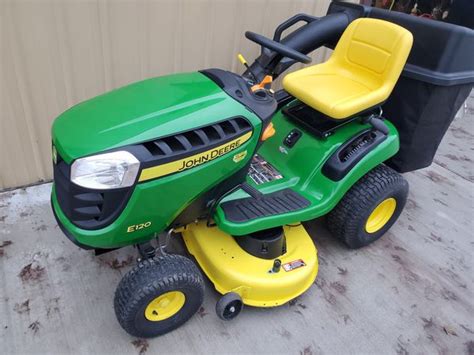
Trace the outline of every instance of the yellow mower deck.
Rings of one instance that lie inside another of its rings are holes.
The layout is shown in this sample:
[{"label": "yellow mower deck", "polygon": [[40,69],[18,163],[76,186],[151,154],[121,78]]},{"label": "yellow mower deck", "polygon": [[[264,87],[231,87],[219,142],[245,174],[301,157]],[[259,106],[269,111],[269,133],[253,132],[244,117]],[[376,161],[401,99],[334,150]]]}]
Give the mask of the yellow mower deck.
[{"label": "yellow mower deck", "polygon": [[240,247],[233,237],[223,232],[216,227],[207,227],[205,222],[188,225],[182,233],[184,240],[189,251],[196,259],[202,269],[214,285],[217,291],[223,294],[233,291],[240,295],[244,304],[259,307],[271,307],[281,305],[300,295],[308,289],[315,279],[318,271],[317,251],[312,240],[302,225],[292,226],[284,226],[287,246],[287,252],[278,258],[282,264],[280,271],[276,273],[271,272],[274,260],[268,260],[255,257],[249,254]]}]

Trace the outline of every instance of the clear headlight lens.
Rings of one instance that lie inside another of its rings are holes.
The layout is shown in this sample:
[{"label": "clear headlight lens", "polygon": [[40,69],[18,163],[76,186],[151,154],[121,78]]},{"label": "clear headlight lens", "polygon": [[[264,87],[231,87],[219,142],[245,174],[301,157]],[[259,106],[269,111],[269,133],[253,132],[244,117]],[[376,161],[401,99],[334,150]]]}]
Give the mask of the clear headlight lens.
[{"label": "clear headlight lens", "polygon": [[134,155],[126,151],[115,152],[103,154],[82,158],[77,160],[72,164],[71,173],[71,181],[76,184],[83,187],[93,189],[110,189],[126,187],[133,185],[139,170],[140,163]]}]

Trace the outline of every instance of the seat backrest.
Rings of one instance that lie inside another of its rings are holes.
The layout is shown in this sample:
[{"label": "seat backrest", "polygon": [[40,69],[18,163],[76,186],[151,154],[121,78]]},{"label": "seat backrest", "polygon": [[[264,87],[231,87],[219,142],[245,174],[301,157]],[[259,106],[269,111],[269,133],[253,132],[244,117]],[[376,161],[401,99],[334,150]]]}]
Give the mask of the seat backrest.
[{"label": "seat backrest", "polygon": [[413,37],[411,33],[403,27],[387,21],[369,18],[360,18],[352,22],[343,33],[330,59],[349,71],[351,75],[362,76],[365,84],[372,89],[382,86],[391,86],[389,93],[391,92],[397,81],[403,69],[411,49],[413,41]]}]

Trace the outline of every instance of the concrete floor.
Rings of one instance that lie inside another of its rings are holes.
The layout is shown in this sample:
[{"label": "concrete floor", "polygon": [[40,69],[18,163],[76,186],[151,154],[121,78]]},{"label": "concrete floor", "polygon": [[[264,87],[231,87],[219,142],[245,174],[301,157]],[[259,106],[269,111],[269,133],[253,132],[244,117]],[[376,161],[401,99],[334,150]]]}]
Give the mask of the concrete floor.
[{"label": "concrete floor", "polygon": [[319,220],[306,224],[319,250],[320,272],[315,284],[294,302],[275,309],[246,308],[242,315],[233,322],[222,322],[214,315],[214,305],[219,296],[208,282],[204,306],[188,323],[170,334],[151,340],[134,339],[126,334],[116,322],[112,304],[115,288],[121,277],[133,264],[135,253],[131,247],[98,257],[77,248],[64,237],[54,221],[49,205],[50,183],[0,194],[0,353],[9,354],[39,353],[59,354],[154,353],[273,353],[313,354],[376,353],[474,354],[474,285],[473,268],[474,168],[473,164],[474,138],[472,98],[467,113],[456,119],[440,147],[435,163],[429,168],[406,175],[411,187],[408,204],[399,221],[383,239],[362,250],[350,251],[329,236]]}]

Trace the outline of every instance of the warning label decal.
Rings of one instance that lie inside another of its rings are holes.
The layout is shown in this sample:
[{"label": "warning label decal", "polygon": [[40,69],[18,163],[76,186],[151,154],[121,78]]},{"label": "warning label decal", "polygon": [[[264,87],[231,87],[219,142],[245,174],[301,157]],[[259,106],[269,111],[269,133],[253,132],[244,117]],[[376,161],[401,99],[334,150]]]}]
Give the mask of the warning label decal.
[{"label": "warning label decal", "polygon": [[305,262],[302,259],[298,259],[282,265],[283,269],[287,272],[294,270],[301,267],[306,266]]}]

